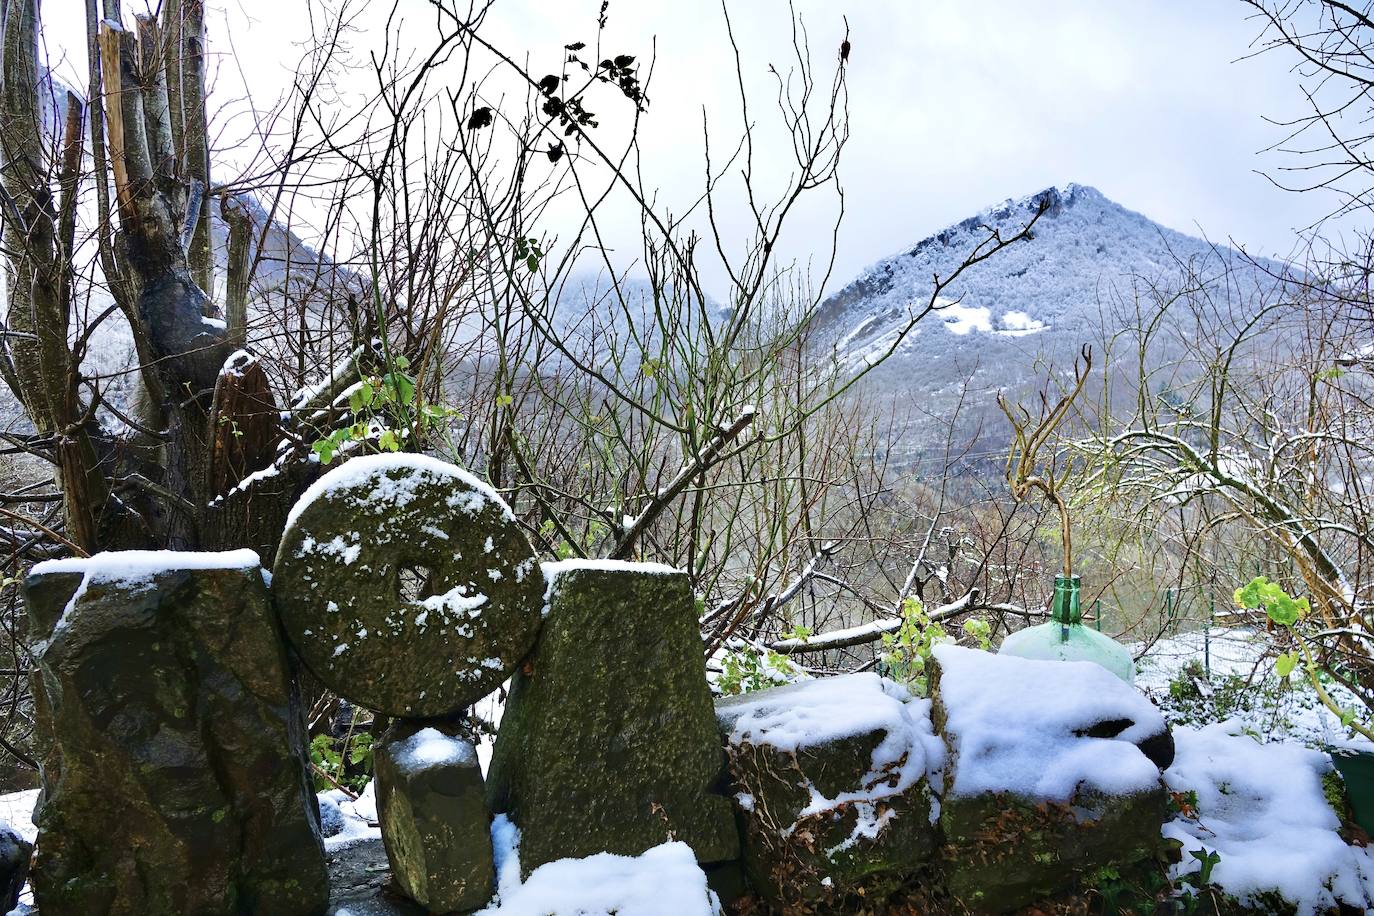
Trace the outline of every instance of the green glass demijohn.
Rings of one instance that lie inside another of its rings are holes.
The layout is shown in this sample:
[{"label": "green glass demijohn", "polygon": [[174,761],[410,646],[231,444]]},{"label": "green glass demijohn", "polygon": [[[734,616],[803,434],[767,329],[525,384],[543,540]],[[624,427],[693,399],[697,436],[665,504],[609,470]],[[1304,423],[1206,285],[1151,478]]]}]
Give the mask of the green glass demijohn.
[{"label": "green glass demijohn", "polygon": [[1018,631],[1006,637],[998,653],[1033,659],[1095,662],[1128,683],[1133,683],[1134,667],[1132,655],[1125,647],[1101,633],[1083,626],[1080,599],[1081,581],[1079,576],[1056,575],[1050,622]]}]

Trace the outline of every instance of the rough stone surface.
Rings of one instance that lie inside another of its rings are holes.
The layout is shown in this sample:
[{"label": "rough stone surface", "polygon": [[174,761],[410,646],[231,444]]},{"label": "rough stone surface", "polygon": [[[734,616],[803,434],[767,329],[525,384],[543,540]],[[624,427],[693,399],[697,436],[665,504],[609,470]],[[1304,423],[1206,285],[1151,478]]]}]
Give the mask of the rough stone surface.
[{"label": "rough stone surface", "polygon": [[31,857],[34,847],[7,823],[0,822],[0,911],[8,912],[18,904],[19,896],[28,876]]},{"label": "rough stone surface", "polygon": [[1003,913],[1080,889],[1082,879],[1108,867],[1129,878],[1132,872],[1160,867],[1166,846],[1159,832],[1167,813],[1167,794],[1163,789],[1127,796],[1104,796],[1095,792],[1080,792],[1068,803],[1032,802],[1005,792],[943,799],[939,822],[944,834],[945,883],[951,898],[973,913]]},{"label": "rough stone surface", "polygon": [[[738,709],[767,702],[772,694],[780,705],[807,702],[794,688],[777,688],[716,701],[722,735],[727,744],[737,812],[744,829],[743,858],[751,885],[774,907],[783,912],[851,912],[856,900],[880,900],[933,861],[937,838],[932,816],[934,801],[929,782],[923,775],[898,792],[907,755],[875,767],[875,750],[889,737],[886,729],[863,730],[856,734],[835,736],[794,749],[781,749],[763,741],[731,741]],[[920,754],[922,749],[913,745],[909,754]]]},{"label": "rough stone surface", "polygon": [[393,724],[374,751],[374,759],[379,821],[393,876],[400,891],[432,912],[444,913],[477,909],[486,904],[494,892],[494,866],[483,780],[474,747],[459,727],[403,719]]},{"label": "rough stone surface", "polygon": [[325,475],[301,498],[284,532],[274,571],[273,593],[288,635],[308,667],[327,687],[357,704],[389,715],[422,718],[448,715],[480,699],[501,684],[534,644],[543,603],[544,581],[530,544],[502,501],[485,486],[455,466],[414,454],[356,457]]},{"label": "rough stone surface", "polygon": [[[1065,802],[1031,798],[1014,791],[983,791],[967,794],[953,792],[959,766],[959,742],[948,730],[949,716],[940,692],[941,666],[934,659],[931,667],[932,717],[938,734],[949,747],[939,818],[944,844],[941,852],[944,886],[957,912],[988,914],[1011,912],[1044,900],[1071,895],[1084,889],[1085,879],[1106,868],[1127,879],[1160,867],[1168,852],[1160,831],[1168,813],[1168,794],[1162,781],[1145,790],[1113,795],[1082,785]],[[1135,745],[1141,755],[1156,765],[1173,759],[1172,738],[1167,731],[1146,736]],[[1133,723],[1125,719],[1108,719],[1079,731],[1083,739],[1125,740],[1118,736]]]},{"label": "rough stone surface", "polygon": [[722,794],[724,753],[715,721],[690,581],[685,574],[654,565],[604,563],[550,566],[549,614],[533,656],[513,679],[488,775],[488,796],[493,812],[506,812],[521,830],[521,868],[526,875],[539,865],[564,857],[583,857],[604,851],[633,857],[671,838],[687,843],[702,864],[737,858],[738,838],[729,802]]},{"label": "rough stone surface", "polygon": [[347,845],[331,854],[329,861],[330,894],[328,916],[425,916],[426,910],[393,890],[383,841],[379,839],[369,839]]},{"label": "rough stone surface", "polygon": [[254,557],[244,564],[241,552],[222,568],[174,568],[178,556],[213,567],[214,555],[155,555],[162,570],[120,577],[119,570],[149,565],[149,554],[105,555],[84,574],[80,561],[39,565],[24,584],[35,644],[35,700],[39,721],[43,799],[36,813],[40,847],[32,880],[39,908],[51,914],[316,914],[324,908],[328,891],[317,810],[306,769],[303,716],[291,682],[285,648]]}]

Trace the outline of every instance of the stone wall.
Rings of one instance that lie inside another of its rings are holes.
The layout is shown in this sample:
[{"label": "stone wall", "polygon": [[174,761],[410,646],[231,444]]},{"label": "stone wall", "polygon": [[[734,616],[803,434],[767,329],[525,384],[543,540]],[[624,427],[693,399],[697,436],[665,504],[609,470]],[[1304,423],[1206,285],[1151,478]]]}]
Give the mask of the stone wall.
[{"label": "stone wall", "polygon": [[[471,912],[487,905],[494,892],[537,899],[538,912],[558,912],[558,887],[581,861],[638,884],[658,861],[679,879],[694,860],[720,900],[753,913],[882,912],[885,900],[933,913],[998,913],[1081,906],[1104,879],[1148,887],[1180,854],[1161,830],[1176,801],[1160,778],[1175,749],[1158,711],[1133,688],[1091,663],[1029,661],[942,645],[934,651],[927,699],[868,672],[712,701],[690,580],[683,572],[655,564],[584,561],[540,564],[505,502],[461,469],[418,456],[356,458],[320,478],[290,515],[269,592],[255,554],[130,553],[39,565],[24,584],[34,637],[43,788],[33,889],[45,914],[312,914],[324,912],[328,894],[318,812],[305,757],[306,737],[295,685],[298,662],[347,701],[388,716],[391,725],[375,746],[375,795],[394,899],[402,896],[428,912]],[[488,774],[479,767],[467,708],[507,681],[510,689]],[[519,838],[519,866],[496,880],[505,852],[492,837]],[[708,907],[698,886],[680,912]],[[379,897],[372,912],[402,911]]]}]

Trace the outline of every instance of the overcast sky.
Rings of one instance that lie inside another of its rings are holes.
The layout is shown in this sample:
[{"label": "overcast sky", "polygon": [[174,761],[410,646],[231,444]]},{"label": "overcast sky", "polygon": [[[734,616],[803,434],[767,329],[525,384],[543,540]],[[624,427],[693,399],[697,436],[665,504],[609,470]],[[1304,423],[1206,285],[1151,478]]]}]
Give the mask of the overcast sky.
[{"label": "overcast sky", "polygon": [[[842,169],[847,209],[832,288],[855,276],[864,266],[1002,199],[1073,181],[1093,185],[1110,198],[1177,230],[1240,242],[1257,253],[1284,254],[1294,245],[1294,230],[1306,227],[1332,207],[1329,197],[1283,193],[1255,171],[1283,164],[1277,154],[1261,155],[1282,133],[1262,118],[1300,115],[1302,102],[1288,59],[1274,53],[1243,61],[1259,29],[1239,0],[1156,0],[1130,3],[1089,0],[853,0],[797,0],[818,64],[831,67],[847,15],[853,49],[850,61],[851,140]],[[702,176],[700,126],[703,107],[725,135],[738,130],[736,86],[720,6],[709,2],[612,1],[606,43],[612,51],[656,57],[644,151],[665,201],[681,207],[699,192]],[[305,0],[210,0],[210,46],[217,55],[218,87],[225,96],[242,84],[225,56],[227,31],[251,89],[263,99],[287,82],[295,56],[291,43],[306,35]],[[516,56],[555,63],[562,43],[591,37],[600,0],[497,0],[489,32]],[[730,10],[751,87],[763,90],[769,62],[785,65],[789,39],[787,5],[776,0],[731,1]],[[50,47],[80,47],[79,3],[47,0]],[[805,210],[790,253],[801,258],[825,237],[828,209]],[[754,112],[762,123],[770,115],[761,96]],[[425,0],[403,0],[421,17]]]}]

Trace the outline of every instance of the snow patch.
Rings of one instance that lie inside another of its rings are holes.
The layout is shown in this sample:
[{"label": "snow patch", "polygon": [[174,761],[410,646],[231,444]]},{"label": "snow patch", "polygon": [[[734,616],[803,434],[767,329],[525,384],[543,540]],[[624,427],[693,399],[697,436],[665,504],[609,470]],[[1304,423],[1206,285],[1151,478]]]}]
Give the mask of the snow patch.
[{"label": "snow patch", "polygon": [[[348,460],[325,474],[309,487],[293,507],[286,521],[286,528],[291,528],[305,509],[315,501],[358,486],[367,486],[370,500],[384,501],[400,508],[417,499],[417,484],[446,478],[455,479],[475,491],[465,497],[449,502],[455,508],[474,514],[490,504],[496,506],[507,520],[514,521],[514,516],[508,505],[493,488],[470,473],[452,464],[429,456],[410,453],[397,453],[359,456]],[[386,473],[395,470],[413,471],[417,473],[392,480]]]},{"label": "snow patch", "polygon": [[1247,905],[1265,906],[1260,894],[1274,891],[1296,907],[1298,916],[1327,912],[1342,902],[1361,910],[1374,904],[1374,864],[1367,850],[1349,846],[1338,836],[1339,819],[1325,801],[1320,777],[1332,767],[1326,754],[1291,744],[1263,744],[1239,734],[1240,722],[1232,721],[1203,727],[1174,729],[1176,758],[1163,777],[1171,791],[1197,793],[1196,817],[1179,816],[1165,825],[1163,835],[1183,842],[1183,861],[1171,867],[1175,878],[1201,868],[1191,850],[1215,851],[1220,857],[1211,874],[1212,882]]},{"label": "snow patch", "polygon": [[[1134,743],[1163,731],[1166,725],[1159,711],[1141,693],[1096,663],[1032,660],[941,644],[932,651],[940,666],[939,695],[947,716],[946,728],[955,769],[950,794],[960,796],[999,791],[1038,801],[1068,802],[1081,786],[1112,796],[1145,792],[1159,785],[1159,770]],[[1093,726],[1111,720],[1127,720],[1133,723],[1114,738],[1091,738],[1080,734]]]},{"label": "snow patch", "polygon": [[634,857],[602,853],[580,859],[561,859],[538,867],[523,884],[519,879],[519,832],[504,814],[495,816],[491,827],[498,883],[498,895],[492,906],[480,911],[478,916],[661,916],[667,911],[679,916],[713,916],[720,913],[719,901],[707,886],[705,874],[697,864],[690,846],[678,841],[664,843]]}]

